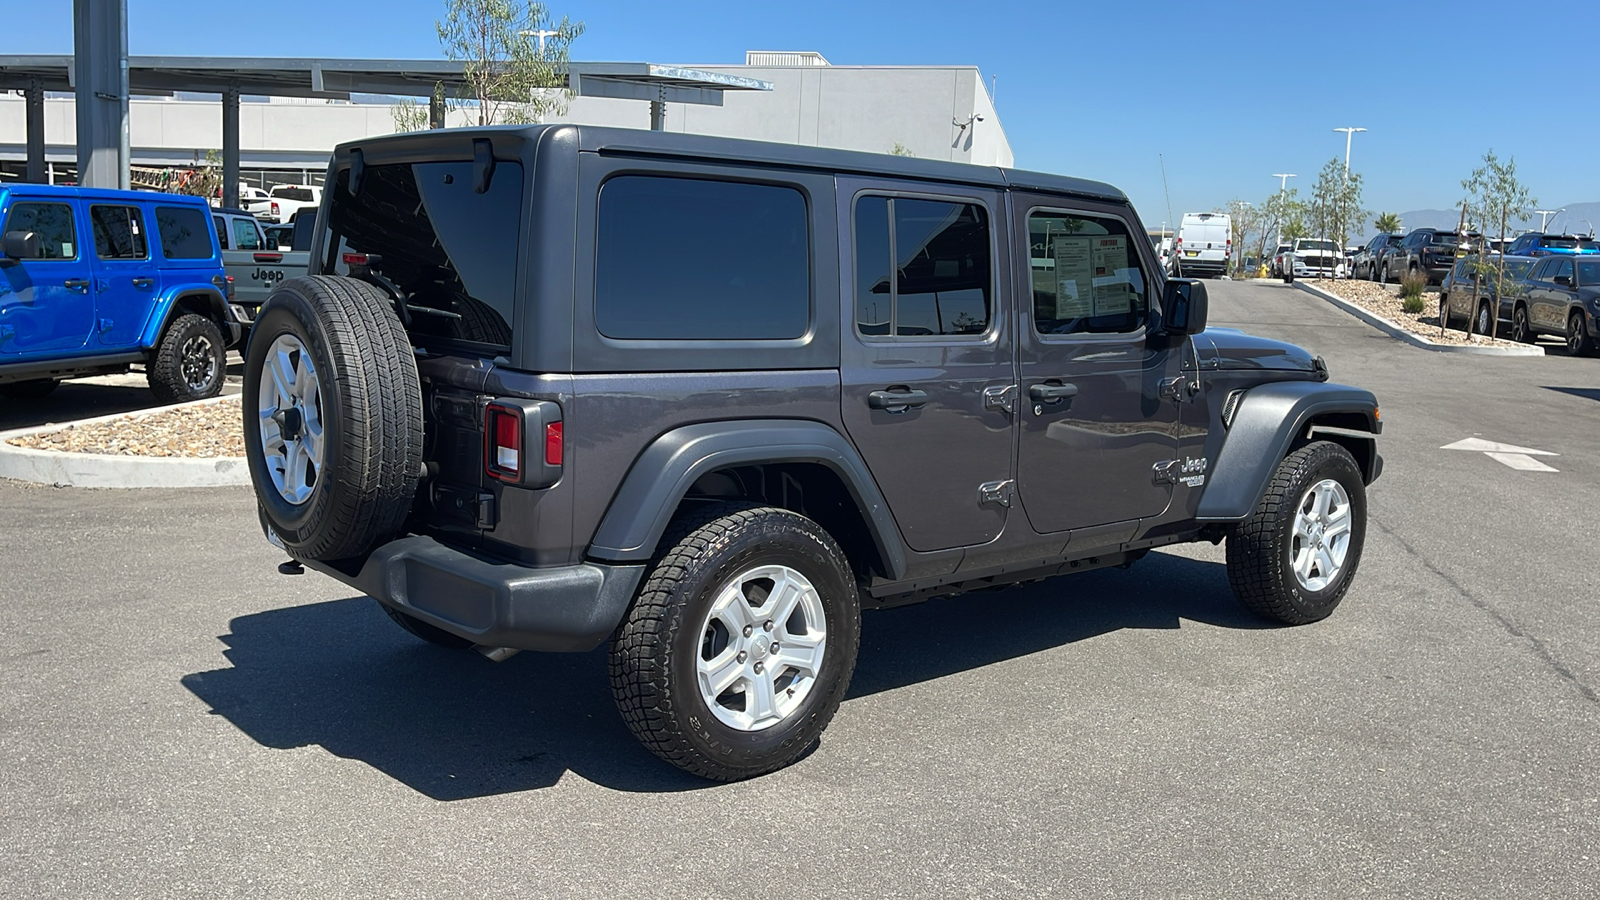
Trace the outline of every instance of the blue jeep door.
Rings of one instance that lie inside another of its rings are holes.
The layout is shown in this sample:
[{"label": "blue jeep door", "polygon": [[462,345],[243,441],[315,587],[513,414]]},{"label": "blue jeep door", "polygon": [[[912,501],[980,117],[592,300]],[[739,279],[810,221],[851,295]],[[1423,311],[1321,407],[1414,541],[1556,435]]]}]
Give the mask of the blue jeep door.
[{"label": "blue jeep door", "polygon": [[151,258],[144,211],[137,205],[93,202],[88,207],[94,241],[95,305],[100,344],[109,347],[131,347],[137,344],[161,290],[160,273]]},{"label": "blue jeep door", "polygon": [[72,203],[19,198],[11,204],[3,227],[6,232],[32,232],[38,240],[37,255],[27,259],[6,261],[0,265],[0,355],[7,357],[65,356],[85,346],[92,329],[94,313],[89,260],[78,241],[79,227]]}]

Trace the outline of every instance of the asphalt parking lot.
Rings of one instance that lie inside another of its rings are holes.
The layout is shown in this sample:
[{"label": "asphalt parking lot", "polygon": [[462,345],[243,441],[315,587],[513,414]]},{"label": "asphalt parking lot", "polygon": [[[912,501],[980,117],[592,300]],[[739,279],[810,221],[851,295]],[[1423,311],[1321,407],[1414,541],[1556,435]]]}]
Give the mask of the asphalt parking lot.
[{"label": "asphalt parking lot", "polygon": [[[1267,628],[1235,605],[1213,546],[1153,554],[1135,567],[867,615],[854,687],[817,751],[790,769],[747,783],[711,786],[661,764],[633,741],[610,704],[603,655],[521,655],[501,664],[419,643],[388,622],[374,602],[321,575],[279,576],[280,555],[261,540],[249,489],[117,492],[0,484],[0,896],[55,897],[1210,897],[1592,897],[1600,880],[1600,574],[1599,359],[1491,357],[1433,353],[1401,345],[1306,293],[1280,284],[1211,282],[1212,323],[1299,342],[1327,358],[1334,378],[1374,389],[1384,406],[1386,474],[1371,491],[1371,528],[1356,585],[1334,618],[1302,629]],[[1549,471],[1518,471],[1478,451],[1439,449],[1469,437],[1539,450]]]}]

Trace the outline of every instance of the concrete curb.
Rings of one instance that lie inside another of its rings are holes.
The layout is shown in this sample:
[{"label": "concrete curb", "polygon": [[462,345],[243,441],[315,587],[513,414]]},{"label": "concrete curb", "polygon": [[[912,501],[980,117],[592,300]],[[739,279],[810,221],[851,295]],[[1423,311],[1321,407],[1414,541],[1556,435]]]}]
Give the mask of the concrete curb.
[{"label": "concrete curb", "polygon": [[196,458],[145,457],[65,452],[18,447],[8,442],[13,437],[56,432],[72,427],[117,420],[136,420],[182,407],[225,402],[237,397],[225,395],[195,402],[62,423],[55,423],[0,433],[0,477],[36,483],[70,487],[131,488],[209,487],[247,485],[251,481],[246,460],[242,457]]},{"label": "concrete curb", "polygon": [[1294,286],[1304,291],[1324,299],[1381,331],[1398,340],[1423,349],[1432,351],[1497,356],[1545,356],[1544,348],[1533,345],[1520,345],[1513,347],[1440,344],[1408,331],[1392,321],[1376,314],[1357,304],[1324,290],[1296,280]]}]

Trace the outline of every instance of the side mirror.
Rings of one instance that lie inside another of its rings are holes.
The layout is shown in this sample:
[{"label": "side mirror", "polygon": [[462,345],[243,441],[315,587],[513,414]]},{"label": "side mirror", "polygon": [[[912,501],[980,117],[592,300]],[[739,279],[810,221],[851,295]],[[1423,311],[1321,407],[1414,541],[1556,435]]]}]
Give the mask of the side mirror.
[{"label": "side mirror", "polygon": [[[1572,277],[1567,275],[1558,275],[1554,277],[1554,283],[1564,286],[1570,287],[1572,284]],[[8,256],[9,254],[9,243],[8,245]]]},{"label": "side mirror", "polygon": [[6,258],[13,259],[36,259],[40,256],[38,239],[36,233],[29,231],[9,231],[4,234],[3,243],[3,253]]},{"label": "side mirror", "polygon": [[1163,331],[1168,334],[1182,334],[1191,335],[1201,333],[1206,327],[1208,307],[1207,289],[1201,281],[1189,279],[1168,279],[1163,300]]}]

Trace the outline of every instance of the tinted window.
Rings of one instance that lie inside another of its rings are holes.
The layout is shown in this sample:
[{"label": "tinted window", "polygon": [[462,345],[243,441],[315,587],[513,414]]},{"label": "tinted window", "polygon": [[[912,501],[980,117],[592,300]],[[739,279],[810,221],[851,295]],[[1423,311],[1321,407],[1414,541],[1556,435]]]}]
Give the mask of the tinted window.
[{"label": "tinted window", "polygon": [[[343,253],[347,251],[381,255],[380,273],[405,292],[412,314],[408,330],[419,342],[424,336],[510,347],[520,243],[524,174],[520,163],[498,160],[484,194],[474,191],[473,163],[464,161],[366,167],[359,196],[348,191],[348,170],[340,171],[329,195],[332,199],[328,230],[333,250],[324,259],[325,272],[347,274]],[[302,219],[310,229],[315,215],[297,215],[295,237],[298,246]]]},{"label": "tinted window", "polygon": [[1117,219],[1034,211],[1028,218],[1034,326],[1039,334],[1108,333],[1134,332],[1144,325],[1148,310],[1147,283],[1125,223]]},{"label": "tinted window", "polygon": [[1393,248],[1397,248],[1402,246],[1404,242],[1403,237],[1396,235],[1397,236],[1392,236],[1387,239],[1386,246]]},{"label": "tinted window", "polygon": [[212,230],[208,223],[208,215],[200,209],[183,207],[157,206],[155,211],[163,254],[169,259],[202,259],[213,257],[213,246]]},{"label": "tinted window", "polygon": [[1570,278],[1573,274],[1573,261],[1569,258],[1563,258],[1556,261],[1554,265],[1549,271],[1548,278],[1553,281],[1556,278],[1564,276]]},{"label": "tinted window", "polygon": [[797,189],[770,185],[647,176],[620,176],[607,181],[600,191],[596,256],[595,319],[601,334],[615,339],[792,339],[807,331],[810,309],[810,258],[807,210],[804,196]]},{"label": "tinted window", "polygon": [[148,257],[145,231],[140,208],[129,206],[109,206],[95,205],[90,207],[90,215],[97,256],[101,259],[144,259]]},{"label": "tinted window", "polygon": [[987,211],[980,205],[971,203],[867,196],[857,201],[855,219],[857,328],[862,335],[918,337],[984,334],[989,327],[992,287],[991,254]]},{"label": "tinted window", "polygon": [[261,242],[258,227],[254,222],[241,218],[232,218],[233,243],[236,248],[246,250],[254,250],[261,249]]},{"label": "tinted window", "polygon": [[1521,279],[1526,277],[1533,264],[1531,260],[1509,260],[1505,262],[1505,274],[1507,279]]},{"label": "tinted window", "polygon": [[1582,260],[1577,263],[1578,284],[1589,287],[1600,285],[1600,260]]},{"label": "tinted window", "polygon": [[230,243],[226,225],[221,216],[213,216],[213,222],[219,242],[219,245],[222,250],[226,250],[230,249]]},{"label": "tinted window", "polygon": [[60,203],[44,203],[20,202],[13,205],[5,225],[5,232],[17,231],[34,233],[38,241],[38,256],[33,258],[47,260],[64,260],[77,258],[77,250],[72,209],[69,205]]},{"label": "tinted window", "polygon": [[1336,245],[1333,241],[1313,240],[1303,240],[1299,242],[1299,250],[1304,251],[1332,251],[1336,250]]},{"label": "tinted window", "polygon": [[280,187],[271,190],[271,197],[301,202],[314,202],[314,194],[310,188]]}]

